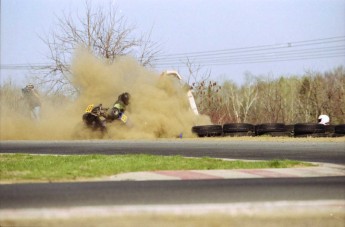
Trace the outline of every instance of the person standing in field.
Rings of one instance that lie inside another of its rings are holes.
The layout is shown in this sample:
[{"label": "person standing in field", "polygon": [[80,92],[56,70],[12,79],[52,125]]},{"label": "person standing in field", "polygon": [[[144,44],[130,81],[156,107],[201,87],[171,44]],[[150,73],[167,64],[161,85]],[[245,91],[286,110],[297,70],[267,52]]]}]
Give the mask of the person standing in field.
[{"label": "person standing in field", "polygon": [[41,106],[41,100],[39,95],[37,91],[34,86],[35,85],[29,84],[22,88],[22,92],[23,98],[28,106],[32,118],[36,120],[39,120],[40,118]]}]

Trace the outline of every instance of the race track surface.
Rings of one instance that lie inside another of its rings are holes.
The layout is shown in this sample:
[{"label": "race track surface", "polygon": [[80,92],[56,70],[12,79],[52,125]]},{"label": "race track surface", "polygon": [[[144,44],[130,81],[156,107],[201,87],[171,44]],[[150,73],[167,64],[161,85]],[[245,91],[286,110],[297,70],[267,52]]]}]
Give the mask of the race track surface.
[{"label": "race track surface", "polygon": [[[110,205],[171,204],[192,204],[254,202],[281,201],[312,201],[316,200],[337,201],[345,201],[345,176],[335,176],[331,174],[326,177],[275,177],[244,179],[175,180],[135,181],[112,181],[41,183],[0,184],[0,209],[14,209],[52,207],[97,206]],[[269,159],[289,159],[306,161],[335,163],[341,166],[345,164],[345,156],[344,143],[320,142],[268,142],[246,141],[217,141],[181,140],[161,141],[156,141],[19,141],[1,142],[1,153],[61,154],[135,154],[142,153],[158,155],[180,155],[190,157],[200,157],[205,156],[221,158],[236,159],[264,160]]]},{"label": "race track surface", "polygon": [[285,141],[281,142],[241,141],[219,141],[187,140],[180,140],[135,141],[103,141],[99,140],[91,141],[2,141],[0,144],[0,153],[20,153],[43,154],[109,154],[136,154],[141,153],[157,155],[180,155],[190,157],[202,157],[206,156],[210,157],[234,159],[265,160],[280,159],[284,159],[341,164],[345,164],[345,143],[339,142],[307,142]]}]

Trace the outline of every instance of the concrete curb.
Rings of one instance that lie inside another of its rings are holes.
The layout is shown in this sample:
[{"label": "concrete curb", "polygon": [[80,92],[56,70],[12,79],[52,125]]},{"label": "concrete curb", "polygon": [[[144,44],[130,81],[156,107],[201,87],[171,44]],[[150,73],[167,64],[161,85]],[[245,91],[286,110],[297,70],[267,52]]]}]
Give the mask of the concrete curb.
[{"label": "concrete curb", "polygon": [[200,180],[223,179],[239,179],[262,178],[290,178],[313,177],[341,176],[345,176],[345,166],[341,165],[323,164],[319,164],[319,166],[315,167],[287,168],[275,169],[247,169],[225,170],[194,170],[172,171],[161,171],[139,172],[124,173],[104,178],[101,180],[116,181],[142,181],[165,180]]},{"label": "concrete curb", "polygon": [[[78,179],[67,181],[53,181],[56,182],[86,182],[109,181],[155,181],[178,180],[199,180],[232,179],[242,179],[265,178],[294,178],[317,177],[345,176],[345,165],[341,165],[324,163],[314,163],[315,167],[284,168],[266,169],[248,169],[218,170],[179,170],[175,171],[173,170],[134,172],[124,173],[111,176],[102,177],[98,178]],[[32,181],[0,181],[0,185],[5,184],[28,183],[44,183],[47,181]]]}]

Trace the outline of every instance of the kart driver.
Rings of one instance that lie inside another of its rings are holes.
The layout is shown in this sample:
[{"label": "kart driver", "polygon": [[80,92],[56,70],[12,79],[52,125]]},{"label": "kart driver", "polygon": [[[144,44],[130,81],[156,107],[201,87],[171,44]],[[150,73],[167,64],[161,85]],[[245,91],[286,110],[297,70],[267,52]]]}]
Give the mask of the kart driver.
[{"label": "kart driver", "polygon": [[114,103],[113,107],[109,109],[105,116],[106,120],[111,122],[112,121],[116,119],[121,118],[122,115],[125,111],[127,106],[129,105],[130,95],[128,92],[124,92],[118,96],[118,100]]}]

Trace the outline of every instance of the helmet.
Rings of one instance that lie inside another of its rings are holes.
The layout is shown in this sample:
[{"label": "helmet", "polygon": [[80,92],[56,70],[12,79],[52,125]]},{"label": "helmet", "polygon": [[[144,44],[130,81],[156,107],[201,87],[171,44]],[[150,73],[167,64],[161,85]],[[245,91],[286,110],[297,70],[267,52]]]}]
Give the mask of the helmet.
[{"label": "helmet", "polygon": [[130,104],[129,103],[130,96],[129,93],[125,92],[126,93],[122,93],[118,98],[118,100],[120,100],[126,105]]},{"label": "helmet", "polygon": [[26,85],[25,89],[26,88],[27,89],[34,89],[34,85],[30,83],[31,84]]},{"label": "helmet", "polygon": [[320,115],[318,118],[318,122],[319,124],[328,125],[330,121],[330,120],[329,116],[325,115]]}]

